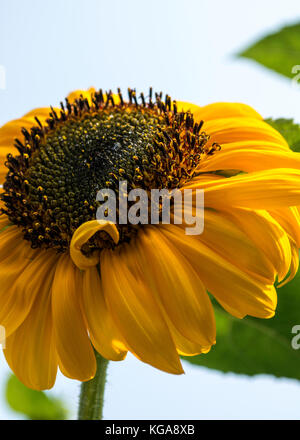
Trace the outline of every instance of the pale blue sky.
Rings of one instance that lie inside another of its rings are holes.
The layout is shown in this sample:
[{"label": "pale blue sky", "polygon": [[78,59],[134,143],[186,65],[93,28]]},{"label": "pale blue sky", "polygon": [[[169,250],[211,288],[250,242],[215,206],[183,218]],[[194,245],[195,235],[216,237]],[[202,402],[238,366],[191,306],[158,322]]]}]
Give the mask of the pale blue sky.
[{"label": "pale blue sky", "polygon": [[[109,0],[12,0],[0,3],[0,63],[6,70],[6,90],[0,90],[0,125],[38,106],[57,105],[71,90],[93,86],[108,89],[133,87],[146,91],[150,85],[171,95],[174,99],[191,101],[201,105],[217,101],[239,101],[252,105],[265,117],[293,117],[300,122],[300,91],[292,87],[291,82],[248,61],[236,59],[234,54],[265,33],[300,20],[300,5],[298,0],[253,0],[246,3],[236,0],[218,1],[190,0]],[[186,375],[177,377],[165,374],[139,362],[130,355],[123,363],[110,363],[104,415],[106,419],[205,419],[300,418],[300,384],[295,381],[262,376],[252,378],[220,373],[184,364]],[[79,391],[79,383],[60,377],[51,393],[64,397],[74,417]],[[0,358],[0,393],[9,370],[1,353]],[[9,411],[0,394],[0,419],[18,417]]]}]

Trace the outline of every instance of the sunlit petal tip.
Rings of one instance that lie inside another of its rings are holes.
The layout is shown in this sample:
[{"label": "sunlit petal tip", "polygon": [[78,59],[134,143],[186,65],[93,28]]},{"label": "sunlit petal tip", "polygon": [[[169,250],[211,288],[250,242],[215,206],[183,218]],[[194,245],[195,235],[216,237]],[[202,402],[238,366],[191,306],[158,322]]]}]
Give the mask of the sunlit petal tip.
[{"label": "sunlit petal tip", "polygon": [[111,222],[102,220],[93,220],[84,223],[77,229],[73,235],[70,246],[70,254],[72,259],[74,263],[79,269],[84,270],[96,265],[99,263],[99,252],[95,252],[90,256],[88,257],[83,254],[81,250],[82,246],[93,236],[99,231],[103,231],[110,235],[116,245],[119,240],[119,233],[117,228],[115,224]]}]

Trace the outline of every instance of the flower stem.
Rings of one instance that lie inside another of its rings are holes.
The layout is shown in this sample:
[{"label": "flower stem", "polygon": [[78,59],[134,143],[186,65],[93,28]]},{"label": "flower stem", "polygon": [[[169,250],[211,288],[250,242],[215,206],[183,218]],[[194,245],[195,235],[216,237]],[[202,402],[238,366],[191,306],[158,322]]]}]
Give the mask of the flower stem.
[{"label": "flower stem", "polygon": [[104,394],[108,361],[95,351],[96,358],[97,364],[97,369],[95,377],[91,380],[86,382],[82,382],[81,387],[78,416],[79,420],[102,420],[104,398]]}]

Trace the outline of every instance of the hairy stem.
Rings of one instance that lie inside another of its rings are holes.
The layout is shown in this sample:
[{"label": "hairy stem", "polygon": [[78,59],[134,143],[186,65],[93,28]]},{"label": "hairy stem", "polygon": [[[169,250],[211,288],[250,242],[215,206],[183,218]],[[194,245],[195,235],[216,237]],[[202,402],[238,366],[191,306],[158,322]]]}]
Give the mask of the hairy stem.
[{"label": "hairy stem", "polygon": [[79,405],[78,418],[80,420],[101,420],[103,413],[104,393],[106,381],[106,375],[107,371],[108,361],[99,354],[95,352],[97,364],[97,371],[95,376],[92,380],[85,382],[81,383],[81,389]]}]

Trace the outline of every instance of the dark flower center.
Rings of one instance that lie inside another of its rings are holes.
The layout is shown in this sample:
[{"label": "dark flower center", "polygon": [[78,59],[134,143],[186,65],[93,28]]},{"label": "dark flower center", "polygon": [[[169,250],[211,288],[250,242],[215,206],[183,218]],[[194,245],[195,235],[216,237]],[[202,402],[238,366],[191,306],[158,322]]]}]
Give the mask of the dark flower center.
[{"label": "dark flower center", "polygon": [[[148,103],[141,94],[141,104],[138,104],[135,91],[129,90],[129,102],[125,102],[119,91],[118,105],[110,92],[104,96],[101,90],[92,97],[92,104],[82,97],[71,105],[67,100],[59,115],[52,109],[47,125],[43,126],[37,118],[37,125],[29,131],[23,130],[24,139],[23,143],[17,140],[15,145],[19,151],[19,155],[8,155],[6,164],[9,169],[4,186],[5,193],[1,196],[7,206],[3,209],[12,222],[23,228],[25,239],[30,241],[33,247],[52,247],[64,252],[68,247],[74,231],[84,222],[95,219],[96,211],[99,204],[96,200],[97,191],[108,187],[118,193],[119,181],[127,181],[129,191],[135,188],[142,188],[147,190],[164,188],[171,189],[179,187],[192,178],[203,154],[211,154],[219,147],[214,144],[207,146],[208,136],[201,131],[202,123],[196,124],[191,113],[179,113],[175,103],[167,96],[163,103],[160,95],[156,95],[155,103],[152,102],[151,93]],[[100,248],[111,245],[111,240],[103,233],[91,240],[90,249]],[[128,240],[137,228],[129,225],[118,225],[121,241]]]}]

